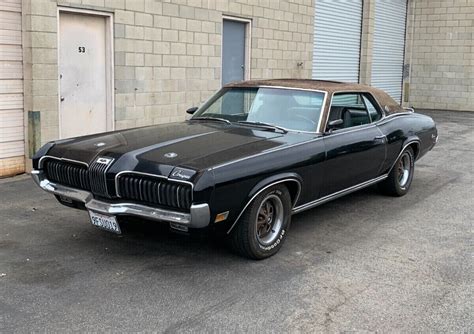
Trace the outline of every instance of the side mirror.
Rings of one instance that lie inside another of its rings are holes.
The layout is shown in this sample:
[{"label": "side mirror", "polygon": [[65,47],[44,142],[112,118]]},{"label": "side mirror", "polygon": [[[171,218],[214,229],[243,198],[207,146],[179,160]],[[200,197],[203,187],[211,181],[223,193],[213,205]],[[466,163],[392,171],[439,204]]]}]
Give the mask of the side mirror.
[{"label": "side mirror", "polygon": [[340,126],[344,123],[342,119],[338,119],[336,120],[330,121],[327,126],[329,128],[327,129],[332,129],[336,128]]},{"label": "side mirror", "polygon": [[323,134],[327,135],[331,134],[333,130],[337,128],[342,125],[344,123],[342,119],[338,119],[336,120],[335,120],[328,122],[327,127],[327,131]]},{"label": "side mirror", "polygon": [[192,115],[193,114],[198,110],[198,107],[192,107],[186,110],[187,113]]}]

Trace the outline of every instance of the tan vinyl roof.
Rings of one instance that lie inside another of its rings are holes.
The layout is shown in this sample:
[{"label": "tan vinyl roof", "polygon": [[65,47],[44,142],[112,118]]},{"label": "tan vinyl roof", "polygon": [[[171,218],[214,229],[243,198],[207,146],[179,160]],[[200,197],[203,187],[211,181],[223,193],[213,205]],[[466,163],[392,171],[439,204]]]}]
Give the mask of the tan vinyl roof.
[{"label": "tan vinyl roof", "polygon": [[[299,89],[309,89],[325,91],[329,93],[329,97],[330,99],[335,92],[369,92],[375,97],[380,105],[384,110],[386,114],[390,114],[404,111],[402,107],[386,93],[379,89],[366,85],[354,83],[347,83],[335,81],[316,80],[308,79],[269,79],[267,80],[254,80],[235,82],[226,85],[223,87],[247,87],[270,86],[274,86]],[[329,113],[327,109],[325,113]]]}]

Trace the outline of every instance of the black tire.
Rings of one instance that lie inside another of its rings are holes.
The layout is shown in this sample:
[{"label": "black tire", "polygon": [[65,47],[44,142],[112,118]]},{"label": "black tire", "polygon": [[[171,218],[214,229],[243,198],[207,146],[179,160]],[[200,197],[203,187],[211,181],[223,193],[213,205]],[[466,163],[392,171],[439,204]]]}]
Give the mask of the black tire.
[{"label": "black tire", "polygon": [[267,258],[277,253],[282,246],[288,232],[291,221],[291,198],[288,190],[286,186],[280,184],[270,187],[257,196],[247,208],[240,218],[237,224],[231,232],[230,240],[232,248],[239,254],[245,257],[258,260]]},{"label": "black tire", "polygon": [[414,171],[414,153],[413,148],[409,147],[405,149],[397,160],[394,166],[385,180],[378,184],[379,188],[382,193],[392,196],[398,197],[403,196],[408,192],[413,179]]}]

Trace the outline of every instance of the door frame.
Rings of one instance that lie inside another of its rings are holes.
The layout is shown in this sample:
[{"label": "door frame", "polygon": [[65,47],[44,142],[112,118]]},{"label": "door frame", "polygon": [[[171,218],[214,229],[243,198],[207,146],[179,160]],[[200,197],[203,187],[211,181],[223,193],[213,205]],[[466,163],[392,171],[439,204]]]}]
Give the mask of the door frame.
[{"label": "door frame", "polygon": [[223,51],[224,29],[224,21],[233,21],[238,22],[245,23],[245,49],[244,51],[245,63],[244,80],[249,80],[251,76],[251,65],[250,61],[251,49],[251,42],[252,20],[250,19],[244,18],[226,15],[222,16],[221,41],[221,73],[220,84],[222,87],[223,71],[223,55],[224,49]]},{"label": "door frame", "polygon": [[[83,14],[97,16],[105,18],[105,48],[106,52],[105,56],[106,84],[106,131],[111,131],[115,130],[115,118],[114,95],[114,56],[113,13],[86,9],[58,6],[57,9],[57,49],[58,69],[59,71],[60,55],[60,13]],[[58,128],[59,138],[62,139],[61,128],[61,101],[59,73],[58,74]]]}]

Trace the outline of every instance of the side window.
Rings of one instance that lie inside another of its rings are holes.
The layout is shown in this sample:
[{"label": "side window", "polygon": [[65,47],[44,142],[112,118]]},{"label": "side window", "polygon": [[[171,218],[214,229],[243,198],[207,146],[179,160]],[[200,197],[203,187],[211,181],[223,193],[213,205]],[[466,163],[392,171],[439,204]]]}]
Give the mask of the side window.
[{"label": "side window", "polygon": [[[334,130],[357,126],[370,123],[370,120],[367,108],[364,102],[364,97],[358,93],[338,93],[333,95],[330,112],[328,120],[328,130],[330,126]],[[334,125],[330,125],[331,122]]]},{"label": "side window", "polygon": [[377,107],[375,107],[375,102],[374,104],[373,99],[366,95],[363,95],[363,98],[369,114],[372,122],[374,122],[379,120],[382,118],[382,114],[380,110],[379,111]]}]

